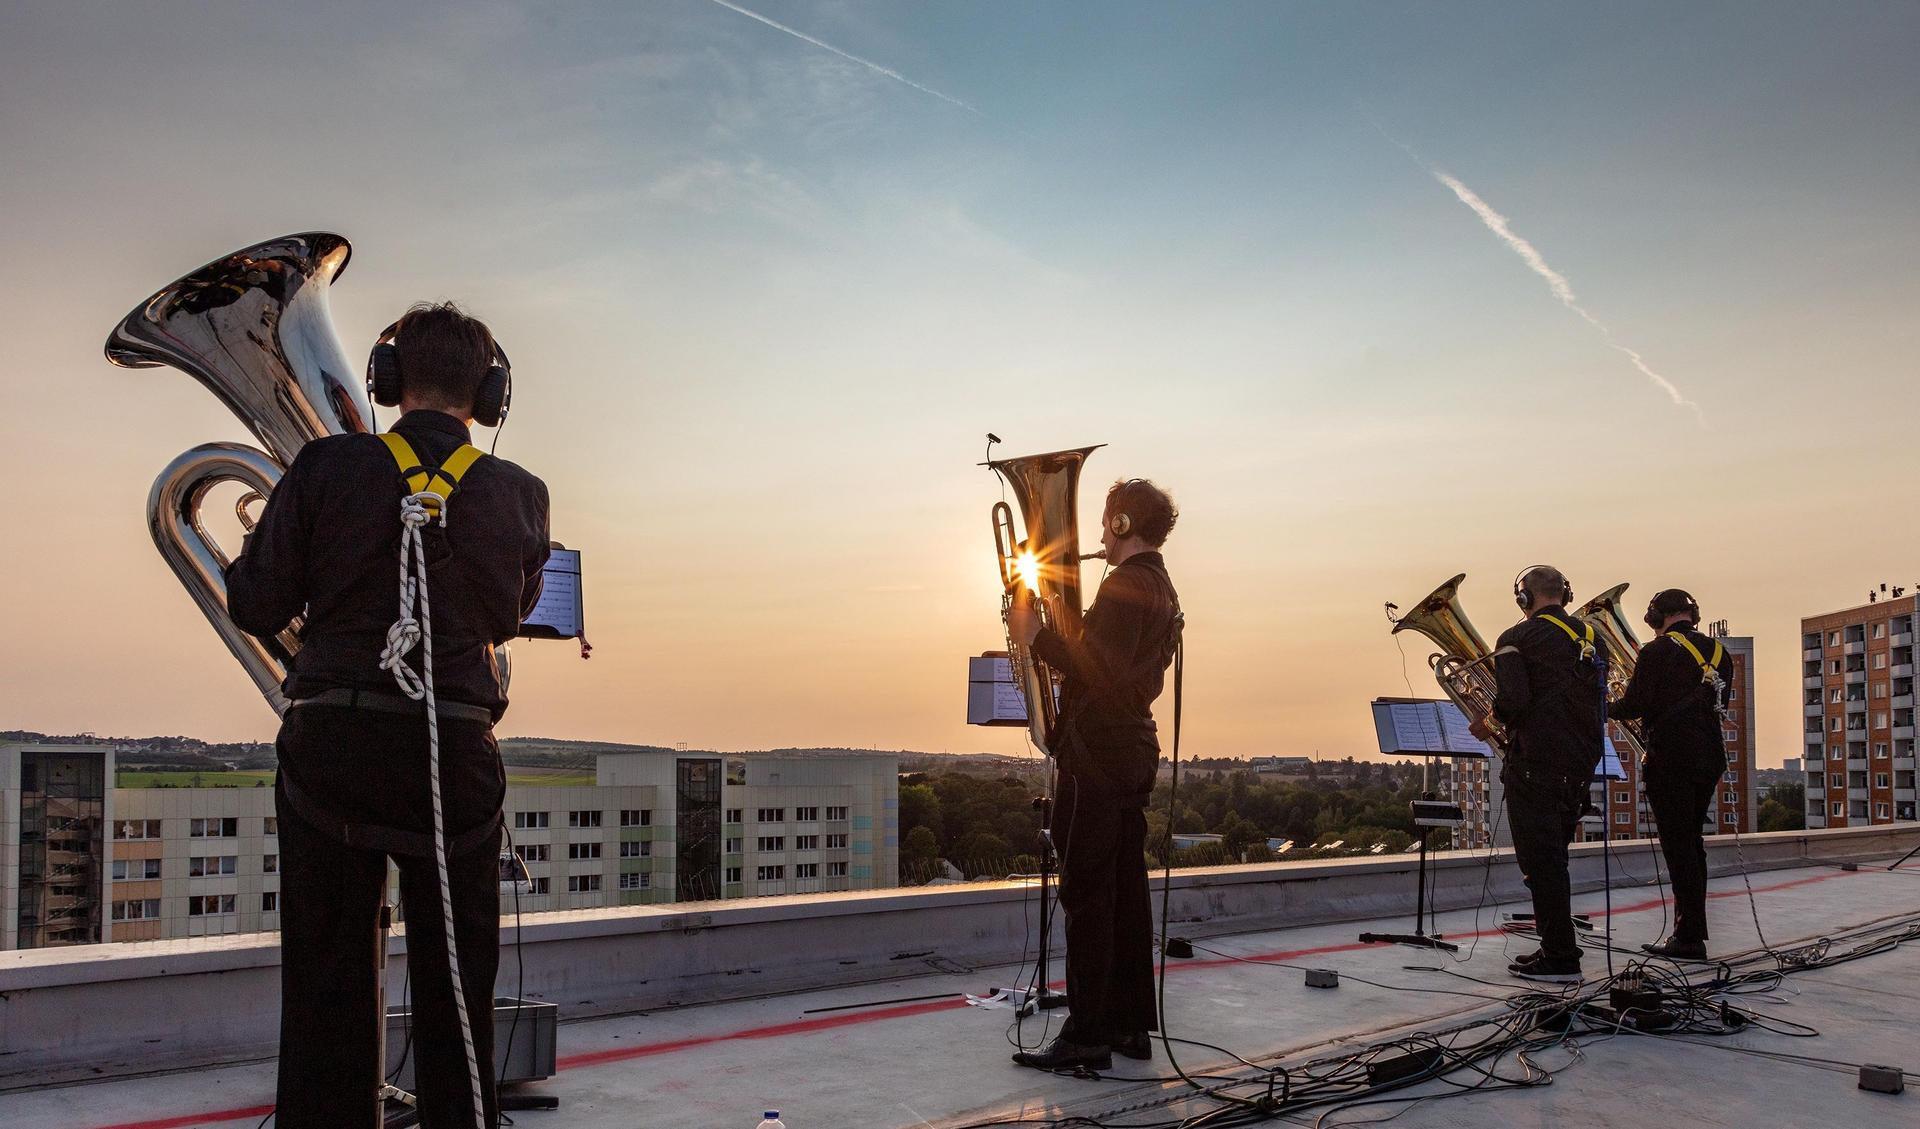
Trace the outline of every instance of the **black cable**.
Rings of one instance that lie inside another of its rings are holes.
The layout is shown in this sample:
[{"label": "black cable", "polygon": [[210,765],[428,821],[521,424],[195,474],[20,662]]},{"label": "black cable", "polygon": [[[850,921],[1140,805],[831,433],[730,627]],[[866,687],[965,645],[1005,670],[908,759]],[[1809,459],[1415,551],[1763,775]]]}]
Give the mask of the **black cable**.
[{"label": "black cable", "polygon": [[524,968],[523,925],[521,909],[521,874],[526,873],[524,863],[520,858],[510,829],[503,819],[502,830],[506,837],[510,856],[513,861],[513,888],[515,919],[515,953],[517,968],[517,979],[514,1010],[500,1063],[496,1084],[496,1090],[505,1083],[505,1076],[511,1057],[515,1035],[524,1005]]}]

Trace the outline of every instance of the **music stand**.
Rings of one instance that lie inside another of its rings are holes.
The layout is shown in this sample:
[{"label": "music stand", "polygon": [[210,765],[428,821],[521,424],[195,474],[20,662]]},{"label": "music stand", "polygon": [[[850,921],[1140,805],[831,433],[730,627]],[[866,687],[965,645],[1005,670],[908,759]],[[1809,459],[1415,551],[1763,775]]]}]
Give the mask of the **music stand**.
[{"label": "music stand", "polygon": [[1431,787],[1431,769],[1434,758],[1492,759],[1493,748],[1470,734],[1464,714],[1448,700],[1381,698],[1371,704],[1381,753],[1388,755],[1411,755],[1423,758],[1422,798],[1411,803],[1415,826],[1419,829],[1415,927],[1412,933],[1362,933],[1358,939],[1363,943],[1392,943],[1455,952],[1459,947],[1426,930],[1426,903],[1428,843],[1432,828],[1458,826],[1465,821],[1460,805],[1435,800]]}]

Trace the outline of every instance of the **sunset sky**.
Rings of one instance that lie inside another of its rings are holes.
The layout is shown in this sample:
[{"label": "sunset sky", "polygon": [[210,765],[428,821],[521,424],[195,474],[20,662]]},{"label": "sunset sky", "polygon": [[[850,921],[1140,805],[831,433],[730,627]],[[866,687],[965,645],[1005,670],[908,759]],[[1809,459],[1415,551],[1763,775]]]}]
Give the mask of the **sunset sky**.
[{"label": "sunset sky", "polygon": [[0,728],[268,739],[274,718],[150,545],[143,510],[152,476],[184,447],[247,434],[207,391],[176,371],[109,368],[100,344],[126,309],[174,277],[231,249],[294,230],[338,230],[355,244],[332,309],[353,358],[411,300],[451,296],[491,323],[516,362],[516,408],[499,450],[550,483],[556,537],[584,551],[592,662],[564,643],[520,642],[507,733],[741,749],[814,744],[1021,752],[1021,732],[964,726],[966,657],[1000,643],[983,433],[1022,453],[1105,442],[1088,467],[1089,541],[1103,485],[1119,474],[1155,477],[1184,508],[1167,556],[1190,623],[1186,753],[1370,755],[1368,698],[1433,690],[1421,639],[1397,651],[1381,612],[1464,570],[1469,611],[1489,638],[1514,619],[1507,583],[1536,560],[1561,565],[1582,599],[1623,580],[1636,609],[1658,587],[1685,586],[1757,645],[1761,765],[1799,754],[1798,617],[1860,602],[1871,584],[1920,582],[1920,524],[1909,518],[1920,316],[1920,7],[1910,4],[963,4],[662,0],[643,4],[16,4],[0,17],[0,544],[8,611],[0,655]]}]

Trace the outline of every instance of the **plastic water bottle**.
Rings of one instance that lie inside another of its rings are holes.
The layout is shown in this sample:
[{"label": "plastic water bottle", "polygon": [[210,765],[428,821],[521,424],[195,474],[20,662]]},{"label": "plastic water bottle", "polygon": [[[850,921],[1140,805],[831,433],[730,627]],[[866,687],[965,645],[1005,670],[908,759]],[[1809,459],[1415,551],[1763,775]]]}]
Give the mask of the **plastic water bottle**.
[{"label": "plastic water bottle", "polygon": [[755,1129],[786,1129],[785,1123],[780,1118],[779,1111],[775,1110],[764,1111],[764,1118]]}]

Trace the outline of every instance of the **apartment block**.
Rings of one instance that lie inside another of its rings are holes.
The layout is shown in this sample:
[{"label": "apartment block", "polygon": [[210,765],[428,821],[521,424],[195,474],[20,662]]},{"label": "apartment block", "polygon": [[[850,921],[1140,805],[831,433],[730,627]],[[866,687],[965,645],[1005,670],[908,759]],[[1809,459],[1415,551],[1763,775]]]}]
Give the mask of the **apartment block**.
[{"label": "apartment block", "polygon": [[1916,820],[1914,673],[1914,629],[1919,603],[1901,587],[1884,599],[1876,592],[1867,604],[1802,619],[1803,704],[1803,767],[1806,783],[1806,821],[1808,828],[1863,826]]},{"label": "apartment block", "polygon": [[[501,865],[503,914],[879,888],[898,883],[898,775],[892,757],[747,758],[743,777],[729,781],[725,758],[668,753],[618,753],[599,756],[593,786],[508,786]],[[278,829],[271,787],[114,788],[115,750],[107,745],[0,745],[0,949],[275,931],[280,911]]]}]

